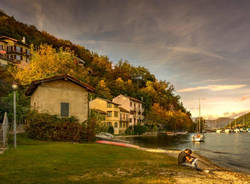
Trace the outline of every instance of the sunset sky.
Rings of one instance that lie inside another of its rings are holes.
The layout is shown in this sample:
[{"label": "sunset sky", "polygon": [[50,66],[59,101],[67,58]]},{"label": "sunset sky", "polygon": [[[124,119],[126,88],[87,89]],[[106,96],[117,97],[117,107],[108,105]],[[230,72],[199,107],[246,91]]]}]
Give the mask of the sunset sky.
[{"label": "sunset sky", "polygon": [[211,118],[219,116],[230,116],[242,112],[250,111],[250,0],[147,0],[143,1],[137,0],[104,0],[100,1],[92,0],[88,1],[64,0],[35,1],[21,0],[0,0],[0,9],[22,22],[35,25],[40,30],[44,30],[58,37],[72,41],[100,54],[106,55],[115,63],[121,59],[127,60],[134,65],[146,66],[158,79],[169,81],[175,86],[177,94],[181,96],[185,107],[190,110],[193,116],[197,116],[199,97],[201,102],[201,111],[203,116]]}]

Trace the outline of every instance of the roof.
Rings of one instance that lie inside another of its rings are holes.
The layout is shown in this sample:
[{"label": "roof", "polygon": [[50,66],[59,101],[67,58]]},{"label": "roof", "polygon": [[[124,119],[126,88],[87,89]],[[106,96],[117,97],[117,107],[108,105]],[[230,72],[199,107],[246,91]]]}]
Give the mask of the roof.
[{"label": "roof", "polygon": [[90,109],[100,114],[106,114],[104,115],[108,114],[106,112],[99,109]]},{"label": "roof", "polygon": [[19,44],[23,45],[27,47],[29,47],[29,45],[20,41],[13,38],[12,38],[5,36],[0,36],[0,40],[6,39],[9,40],[13,41]]},{"label": "roof", "polygon": [[132,97],[121,94],[119,95],[121,95],[127,98],[128,98],[132,101],[133,101],[140,103],[144,103],[142,101]]},{"label": "roof", "polygon": [[32,82],[29,87],[25,94],[27,96],[29,96],[33,94],[33,93],[37,88],[40,84],[47,82],[55,81],[59,80],[63,80],[67,81],[67,80],[81,87],[86,89],[86,90],[90,92],[94,92],[95,89],[91,86],[78,80],[79,79],[76,79],[68,75],[59,75],[61,76],[56,76],[52,77],[39,80],[35,81]]},{"label": "roof", "polygon": [[[113,102],[110,100],[99,97],[96,97],[97,100],[97,98],[105,101],[109,103],[115,104],[116,105],[120,105],[120,104]],[[95,100],[95,99],[94,98],[94,100]]]},{"label": "roof", "polygon": [[131,112],[122,107],[119,107],[120,111],[129,113]]}]

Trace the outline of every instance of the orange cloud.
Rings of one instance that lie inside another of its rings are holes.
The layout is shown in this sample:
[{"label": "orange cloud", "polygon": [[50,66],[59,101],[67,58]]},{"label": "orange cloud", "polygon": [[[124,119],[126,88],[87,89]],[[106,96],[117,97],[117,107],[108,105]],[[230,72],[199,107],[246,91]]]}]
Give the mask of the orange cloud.
[{"label": "orange cloud", "polygon": [[245,84],[240,84],[238,85],[214,85],[200,86],[192,88],[186,88],[178,90],[178,92],[191,92],[195,91],[204,90],[217,91],[232,90],[242,88],[246,86]]},{"label": "orange cloud", "polygon": [[250,95],[245,96],[241,97],[240,101],[244,101],[250,99]]}]

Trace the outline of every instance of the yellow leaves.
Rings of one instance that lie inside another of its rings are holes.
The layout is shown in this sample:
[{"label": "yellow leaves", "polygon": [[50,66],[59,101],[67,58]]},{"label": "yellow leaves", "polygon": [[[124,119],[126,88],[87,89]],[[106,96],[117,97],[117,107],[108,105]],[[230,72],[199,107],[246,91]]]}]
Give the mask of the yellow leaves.
[{"label": "yellow leaves", "polygon": [[81,75],[81,77],[88,74],[87,73],[83,67],[79,67],[75,62],[76,58],[73,53],[69,49],[63,50],[63,48],[60,48],[58,52],[57,50],[51,47],[53,46],[45,45],[41,45],[38,50],[34,50],[32,45],[31,50],[31,58],[30,63],[23,67],[24,68],[18,68],[20,67],[15,68],[15,79],[19,80],[21,84],[28,84],[35,80],[38,80],[43,78],[50,77],[56,75],[67,74],[77,77],[75,76]]}]

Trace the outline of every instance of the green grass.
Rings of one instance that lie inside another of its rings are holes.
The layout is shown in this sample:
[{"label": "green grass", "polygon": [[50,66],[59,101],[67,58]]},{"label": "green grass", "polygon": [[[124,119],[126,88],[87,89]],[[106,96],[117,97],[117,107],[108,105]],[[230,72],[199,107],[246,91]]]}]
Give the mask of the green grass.
[{"label": "green grass", "polygon": [[117,147],[109,145],[93,144],[79,144],[60,142],[52,142],[38,141],[29,139],[24,135],[18,135],[18,146],[16,150],[10,147],[4,154],[0,155],[0,183],[9,184],[27,184],[32,183],[36,184],[65,183],[117,183],[171,183],[175,180],[172,176],[177,172],[194,172],[185,168],[178,168],[175,159],[164,154],[150,153],[130,148]]}]

